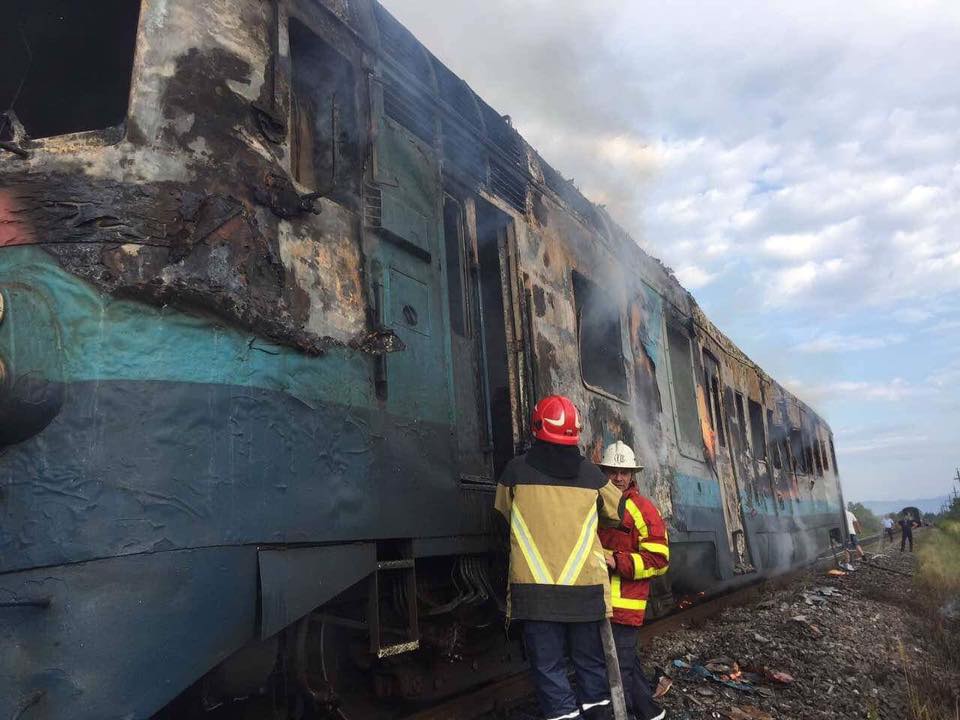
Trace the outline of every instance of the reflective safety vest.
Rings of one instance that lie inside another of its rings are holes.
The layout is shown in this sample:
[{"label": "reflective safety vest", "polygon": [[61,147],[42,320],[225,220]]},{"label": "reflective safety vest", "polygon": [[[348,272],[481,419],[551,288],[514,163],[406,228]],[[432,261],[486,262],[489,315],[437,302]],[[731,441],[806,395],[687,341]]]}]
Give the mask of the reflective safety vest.
[{"label": "reflective safety vest", "polygon": [[508,598],[508,616],[513,619],[571,622],[595,621],[611,616],[610,583],[598,534],[598,525],[617,526],[621,521],[622,495],[592,462],[583,459],[577,476],[572,478],[555,478],[530,466],[522,455],[508,463],[497,486],[495,507],[509,527],[510,559]]},{"label": "reflective safety vest", "polygon": [[656,507],[648,498],[641,496],[635,485],[631,485],[623,495],[624,501],[623,523],[617,528],[600,528],[599,533],[605,554],[612,555],[616,566],[611,572],[611,601],[613,608],[613,621],[620,624],[638,626],[643,624],[650,588],[651,579],[666,573],[669,565],[669,546],[667,529]]}]

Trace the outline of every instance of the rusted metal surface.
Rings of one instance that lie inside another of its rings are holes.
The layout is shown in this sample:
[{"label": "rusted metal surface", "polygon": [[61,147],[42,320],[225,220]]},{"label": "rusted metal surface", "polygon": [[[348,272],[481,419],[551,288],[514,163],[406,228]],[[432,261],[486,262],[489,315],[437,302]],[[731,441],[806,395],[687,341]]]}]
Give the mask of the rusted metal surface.
[{"label": "rusted metal surface", "polygon": [[204,309],[279,342],[318,354],[336,343],[375,353],[397,349],[391,342],[370,342],[361,279],[361,250],[356,240],[356,220],[339,205],[321,200],[316,189],[295,186],[287,169],[286,132],[280,145],[264,128],[263,111],[285,124],[289,95],[283,70],[290,59],[281,55],[276,3],[221,1],[201,4],[149,3],[143,6],[126,131],[119,141],[108,143],[108,132],[90,134],[82,141],[69,136],[26,143],[29,157],[6,162],[0,177],[0,246],[37,244],[53,254],[62,266],[108,293],[152,303]]}]

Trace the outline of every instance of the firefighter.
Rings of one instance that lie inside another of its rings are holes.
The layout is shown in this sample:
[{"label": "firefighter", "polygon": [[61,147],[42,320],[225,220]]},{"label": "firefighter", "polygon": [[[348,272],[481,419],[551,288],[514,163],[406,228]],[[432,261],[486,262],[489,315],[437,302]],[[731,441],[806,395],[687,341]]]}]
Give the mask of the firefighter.
[{"label": "firefighter", "polygon": [[643,623],[651,579],[667,572],[669,561],[669,549],[666,526],[653,502],[640,494],[635,481],[635,474],[644,468],[637,463],[633,449],[620,440],[606,447],[600,466],[607,478],[622,494],[624,502],[623,523],[618,528],[600,528],[599,534],[611,575],[611,589],[613,612],[612,627],[615,640],[628,713],[640,720],[662,720],[666,714],[653,699],[637,653],[639,628]]},{"label": "firefighter", "polygon": [[[618,526],[621,494],[595,465],[582,456],[578,447],[581,427],[579,413],[568,397],[548,396],[539,401],[532,414],[532,449],[510,461],[497,484],[495,507],[509,527],[510,547],[507,620],[523,620],[522,633],[539,704],[546,720],[601,719],[611,717],[610,691],[601,639],[601,623],[611,616],[610,585],[603,552],[597,535],[598,524]],[[570,686],[566,668],[567,655],[573,663],[580,702]]]}]

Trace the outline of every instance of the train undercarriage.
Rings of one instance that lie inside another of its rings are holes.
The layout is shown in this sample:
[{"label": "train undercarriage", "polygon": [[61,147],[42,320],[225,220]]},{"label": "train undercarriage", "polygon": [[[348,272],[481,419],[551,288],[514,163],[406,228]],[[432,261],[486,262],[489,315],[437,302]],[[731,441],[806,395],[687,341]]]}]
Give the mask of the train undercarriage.
[{"label": "train undercarriage", "polygon": [[497,592],[491,579],[503,574],[493,556],[468,555],[432,558],[415,564],[409,557],[378,560],[376,572],[270,638],[252,643],[218,665],[156,716],[154,720],[249,718],[287,720],[355,719],[386,720],[401,717],[487,682],[518,672],[525,662],[521,645],[503,624],[503,583]]}]

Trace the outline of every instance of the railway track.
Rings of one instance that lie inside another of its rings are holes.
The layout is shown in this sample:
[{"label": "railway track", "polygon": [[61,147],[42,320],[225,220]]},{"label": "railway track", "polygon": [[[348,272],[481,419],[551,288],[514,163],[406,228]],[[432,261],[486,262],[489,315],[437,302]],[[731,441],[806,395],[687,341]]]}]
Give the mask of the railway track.
[{"label": "railway track", "polygon": [[[533,686],[526,672],[521,672],[496,680],[444,701],[427,709],[405,716],[403,720],[472,720],[502,709],[508,709],[529,698],[533,691]],[[764,593],[788,584],[811,568],[834,563],[832,556],[814,564],[777,577],[766,578],[715,597],[709,598],[681,610],[675,611],[646,625],[641,629],[640,642],[646,645],[656,636],[681,628],[702,623],[718,614],[725,608],[746,604],[756,599]]]},{"label": "railway track", "polygon": [[[783,575],[761,578],[755,582],[671,613],[644,626],[640,633],[640,644],[647,645],[655,637],[683,627],[696,626],[717,615],[725,608],[748,604],[768,592],[786,586],[811,569],[820,570],[833,565],[836,559],[832,553],[820,558],[812,564]],[[533,687],[526,672],[513,674],[476,688],[431,707],[406,716],[403,720],[472,720],[502,709],[510,709],[529,697],[533,692]],[[880,535],[863,539],[861,543],[865,546],[876,544],[879,548]],[[886,569],[867,561],[867,564],[882,570]]]}]

